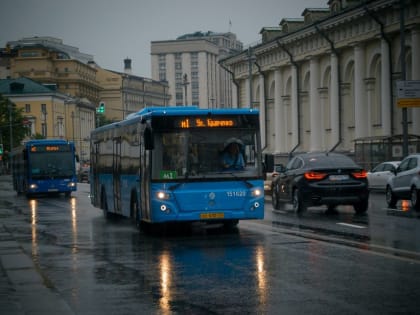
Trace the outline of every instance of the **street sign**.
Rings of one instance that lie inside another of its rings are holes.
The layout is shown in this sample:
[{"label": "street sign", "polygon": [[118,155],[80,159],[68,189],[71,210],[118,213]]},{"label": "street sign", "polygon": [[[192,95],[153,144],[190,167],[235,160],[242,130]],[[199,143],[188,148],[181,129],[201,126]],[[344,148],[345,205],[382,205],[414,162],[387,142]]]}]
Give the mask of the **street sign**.
[{"label": "street sign", "polygon": [[420,107],[420,80],[408,80],[404,81],[397,81],[397,107]]}]

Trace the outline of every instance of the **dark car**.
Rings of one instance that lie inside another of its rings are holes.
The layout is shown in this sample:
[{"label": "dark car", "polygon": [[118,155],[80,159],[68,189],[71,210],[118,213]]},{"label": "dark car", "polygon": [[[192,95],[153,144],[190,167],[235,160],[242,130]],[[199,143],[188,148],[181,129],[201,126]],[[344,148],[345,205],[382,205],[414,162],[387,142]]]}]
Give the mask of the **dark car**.
[{"label": "dark car", "polygon": [[369,193],[367,177],[367,172],[350,158],[342,154],[336,153],[307,153],[298,155],[292,158],[287,165],[284,171],[274,178],[272,184],[272,201],[275,209],[279,209],[282,203],[291,203],[295,212],[299,213],[303,211],[308,207],[313,206],[326,205],[328,210],[332,210],[338,205],[352,205],[357,213],[363,213],[367,211],[368,205]]}]

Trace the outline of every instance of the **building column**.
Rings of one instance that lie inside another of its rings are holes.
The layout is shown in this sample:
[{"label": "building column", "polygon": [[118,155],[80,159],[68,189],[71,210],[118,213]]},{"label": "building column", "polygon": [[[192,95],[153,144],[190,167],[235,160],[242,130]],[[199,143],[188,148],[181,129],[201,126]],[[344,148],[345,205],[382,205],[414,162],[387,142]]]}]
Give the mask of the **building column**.
[{"label": "building column", "polygon": [[321,143],[320,145],[321,137],[321,131],[322,125],[320,104],[319,91],[318,93],[320,79],[319,76],[319,61],[313,57],[310,61],[310,95],[309,99],[310,105],[310,131],[311,129],[310,138],[310,151],[317,151],[321,150]]},{"label": "building column", "polygon": [[280,153],[282,148],[282,144],[285,140],[284,135],[284,127],[282,131],[283,123],[281,119],[283,118],[281,108],[282,110],[282,85],[283,87],[282,77],[280,69],[276,69],[274,72],[274,79],[275,83],[274,90],[275,88],[274,95],[274,122],[275,142],[274,149],[275,153]]},{"label": "building column", "polygon": [[244,107],[242,106],[253,108],[252,105],[251,94],[252,94],[250,90],[251,83],[250,82],[251,78],[249,77],[245,80],[246,98],[246,105],[241,104],[239,107]]},{"label": "building column", "polygon": [[238,108],[238,90],[237,85],[232,82],[231,83],[230,85],[232,89],[232,108]]},{"label": "building column", "polygon": [[391,97],[389,89],[390,89],[391,76],[390,69],[390,61],[389,46],[386,40],[382,39],[381,42],[381,116],[382,136],[391,136]]},{"label": "building column", "polygon": [[292,135],[293,147],[294,147],[299,144],[299,120],[298,113],[299,115],[298,104],[299,104],[298,99],[299,95],[298,86],[298,82],[297,67],[294,65],[292,65],[292,85],[291,89],[292,93],[291,102],[292,107],[291,112],[292,118],[291,116],[292,124]]},{"label": "building column", "polygon": [[330,95],[330,125],[332,137],[331,140],[333,142],[332,145],[334,146],[341,141],[340,136],[340,127],[341,129],[340,120],[340,110],[339,103],[340,105],[339,86],[339,73],[338,58],[336,54],[332,53],[330,58],[331,66],[331,72]]},{"label": "building column", "polygon": [[366,95],[365,91],[364,80],[366,75],[365,62],[365,52],[363,47],[357,44],[354,48],[355,63],[354,70],[354,91],[355,121],[355,139],[367,136],[367,120]]},{"label": "building column", "polygon": [[366,106],[365,115],[367,116],[367,120],[370,124],[367,129],[367,134],[363,135],[366,136],[371,136],[373,135],[372,128],[372,124],[376,124],[378,121],[376,113],[374,108],[375,86],[375,78],[368,78],[364,80],[366,88]]},{"label": "building column", "polygon": [[[420,80],[420,57],[419,59],[420,51],[420,29],[413,29],[412,32],[412,55],[411,53],[412,59],[412,80]],[[412,134],[419,135],[420,137],[420,107],[413,107],[412,110]]]},{"label": "building column", "polygon": [[266,148],[266,129],[267,131],[266,124],[266,113],[265,108],[266,110],[265,97],[265,86],[264,77],[261,73],[259,76],[260,96],[259,101],[260,107],[259,105],[260,116],[260,120],[261,140],[261,144],[262,148]]}]

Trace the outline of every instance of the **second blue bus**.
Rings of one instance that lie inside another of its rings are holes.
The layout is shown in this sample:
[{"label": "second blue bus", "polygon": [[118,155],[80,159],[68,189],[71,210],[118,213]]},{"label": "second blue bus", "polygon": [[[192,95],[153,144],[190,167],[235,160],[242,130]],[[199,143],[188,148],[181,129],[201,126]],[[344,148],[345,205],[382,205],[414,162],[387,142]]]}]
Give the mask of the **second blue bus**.
[{"label": "second blue bus", "polygon": [[[245,219],[262,219],[264,215],[264,200],[263,175],[259,121],[259,111],[251,109],[200,109],[194,106],[180,107],[148,107],[122,121],[98,128],[91,132],[91,199],[93,205],[103,210],[106,217],[117,215],[131,218],[140,225],[170,222],[219,222],[230,227]],[[233,141],[238,144],[244,166],[239,168],[224,168],[221,160],[228,144]]]},{"label": "second blue bus", "polygon": [[73,142],[68,141],[61,139],[42,139],[38,140],[29,140],[21,146],[13,149],[11,156],[11,166],[14,189],[19,193],[24,193],[29,197],[41,194],[52,194],[63,193],[68,196],[77,189],[76,163],[77,157],[75,153],[75,147]]}]

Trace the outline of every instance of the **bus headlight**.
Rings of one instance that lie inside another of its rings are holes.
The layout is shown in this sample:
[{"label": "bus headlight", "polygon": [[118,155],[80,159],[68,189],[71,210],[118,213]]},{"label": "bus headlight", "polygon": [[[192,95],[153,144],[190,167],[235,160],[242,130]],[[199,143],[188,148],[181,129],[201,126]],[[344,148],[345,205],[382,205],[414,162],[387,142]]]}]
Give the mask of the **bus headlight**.
[{"label": "bus headlight", "polygon": [[256,188],[251,191],[251,196],[254,197],[258,197],[262,196],[262,190],[260,188]]},{"label": "bus headlight", "polygon": [[38,188],[39,187],[35,184],[30,184],[29,189],[34,190]]},{"label": "bus headlight", "polygon": [[170,194],[166,192],[162,191],[158,191],[156,194],[157,199],[162,200],[169,200],[170,198]]},{"label": "bus headlight", "polygon": [[76,187],[76,183],[74,182],[70,182],[68,185],[68,187],[72,188]]}]

